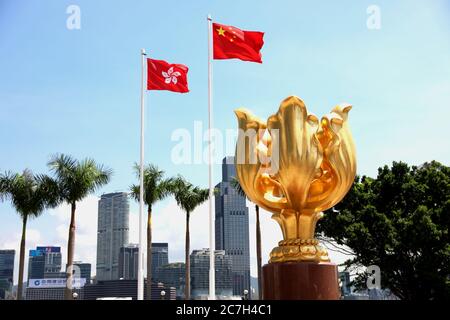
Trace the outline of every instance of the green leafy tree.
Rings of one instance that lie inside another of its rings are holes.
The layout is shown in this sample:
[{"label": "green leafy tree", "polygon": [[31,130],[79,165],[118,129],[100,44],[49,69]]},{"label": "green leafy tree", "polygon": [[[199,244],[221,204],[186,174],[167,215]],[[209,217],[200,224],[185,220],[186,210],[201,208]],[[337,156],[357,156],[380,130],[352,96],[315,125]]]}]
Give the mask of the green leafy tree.
[{"label": "green leafy tree", "polygon": [[45,175],[35,175],[30,170],[26,170],[21,174],[7,172],[0,175],[0,200],[10,200],[12,205],[20,216],[22,220],[22,230],[20,246],[19,261],[19,272],[17,297],[18,301],[22,299],[26,241],[26,231],[28,219],[37,217],[41,215],[45,209],[55,207],[58,203],[58,191],[56,181]]},{"label": "green leafy tree", "polygon": [[[51,170],[54,174],[58,185],[58,194],[61,201],[65,202],[71,206],[71,214],[68,238],[67,267],[66,272],[66,277],[68,280],[72,279],[73,269],[73,261],[75,245],[75,237],[76,225],[75,221],[76,213],[76,204],[87,196],[108,183],[112,174],[112,170],[96,163],[93,159],[87,158],[83,160],[79,161],[67,155],[61,154],[59,155],[54,155],[48,164]],[[65,300],[73,300],[71,287],[67,285],[65,291]]]},{"label": "green leafy tree", "polygon": [[[154,165],[150,164],[144,168],[144,202],[147,206],[147,285],[147,300],[151,299],[152,259],[152,210],[155,203],[165,198],[169,195],[174,192],[174,182],[172,178],[164,179],[164,171],[160,170]],[[132,185],[130,188],[132,197],[138,202],[140,199],[140,185]],[[134,170],[138,178],[140,177],[140,166],[135,163]]]},{"label": "green leafy tree", "polygon": [[174,193],[175,199],[179,207],[185,211],[186,217],[185,249],[185,299],[189,301],[190,297],[190,233],[189,229],[190,219],[190,215],[195,209],[198,206],[204,202],[209,198],[209,190],[193,186],[192,184],[181,177],[175,178],[175,189]]},{"label": "green leafy tree", "polygon": [[[259,299],[263,298],[262,297],[262,264],[261,241],[261,236],[260,221],[259,206],[255,203],[256,223],[256,242],[257,264],[258,287]],[[233,177],[231,181],[231,184],[235,189],[239,195],[246,197],[245,193],[237,178]]]},{"label": "green leafy tree", "polygon": [[[414,300],[435,299],[450,299],[450,249],[449,236],[450,214],[450,168],[435,161],[417,167],[400,162],[394,162],[391,168],[385,166],[379,169],[377,178],[357,177],[353,186],[344,199],[332,210],[326,212],[325,217],[318,225],[318,231],[331,238],[338,244],[350,247],[355,255],[345,263],[348,269],[372,265],[379,265],[381,272],[381,286],[390,289],[393,294],[402,299]],[[358,287],[364,287],[368,275],[361,273],[354,282]]]}]

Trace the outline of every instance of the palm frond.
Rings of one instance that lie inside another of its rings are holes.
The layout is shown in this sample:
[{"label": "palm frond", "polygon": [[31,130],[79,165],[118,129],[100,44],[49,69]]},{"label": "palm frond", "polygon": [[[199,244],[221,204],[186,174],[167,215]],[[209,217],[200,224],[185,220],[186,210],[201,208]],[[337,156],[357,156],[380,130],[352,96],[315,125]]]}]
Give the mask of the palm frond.
[{"label": "palm frond", "polygon": [[230,182],[231,186],[235,189],[238,194],[244,197],[246,197],[246,194],[241,185],[237,177],[232,177]]},{"label": "palm frond", "polygon": [[102,165],[98,164],[92,158],[87,158],[80,161],[76,160],[70,156],[62,154],[58,154],[53,156],[48,165],[55,176],[58,187],[60,199],[68,203],[79,201],[91,193],[97,190],[108,183],[113,173],[112,170]]},{"label": "palm frond", "polygon": [[182,177],[180,176],[175,179],[174,184],[174,193],[175,199],[178,205],[188,214],[192,213],[195,209],[198,206],[204,202],[209,198],[209,190],[196,187]]},{"label": "palm frond", "polygon": [[131,185],[130,188],[130,195],[135,201],[139,201],[140,199],[140,186],[138,185]]},{"label": "palm frond", "polygon": [[10,199],[12,205],[21,217],[38,216],[47,208],[54,207],[59,203],[57,186],[55,181],[51,180],[48,176],[40,175],[34,175],[31,170],[26,169],[20,174],[8,172],[0,175],[0,194],[3,199]]},{"label": "palm frond", "polygon": [[50,208],[54,208],[60,204],[62,200],[59,194],[59,187],[57,181],[49,176],[44,174],[39,174],[35,176],[39,185],[38,192],[40,197],[46,199],[46,206]]},{"label": "palm frond", "polygon": [[11,184],[15,177],[17,175],[9,171],[6,172],[1,174],[0,175],[0,200],[4,201],[8,198],[10,194],[9,191],[11,188]]},{"label": "palm frond", "polygon": [[[164,171],[159,169],[158,167],[152,164],[149,164],[144,167],[144,202],[150,207],[158,201],[162,200],[171,194],[174,188],[174,181],[172,178],[164,179]],[[133,185],[130,187],[131,195],[136,201],[139,201],[139,197],[140,185]],[[139,164],[135,163],[133,167],[137,177],[140,178],[140,168]]]}]

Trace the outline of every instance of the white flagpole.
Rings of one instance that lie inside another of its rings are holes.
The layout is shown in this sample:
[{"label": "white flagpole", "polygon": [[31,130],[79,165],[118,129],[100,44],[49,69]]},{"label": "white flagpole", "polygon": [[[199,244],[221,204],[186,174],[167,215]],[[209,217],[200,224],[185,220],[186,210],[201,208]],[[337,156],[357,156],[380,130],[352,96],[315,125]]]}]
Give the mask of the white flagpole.
[{"label": "white flagpole", "polygon": [[[143,246],[144,240],[143,238],[144,236],[143,228],[144,224],[143,218],[144,210],[144,172],[144,127],[145,101],[146,79],[146,56],[145,49],[141,49],[142,69],[141,92],[141,118],[140,141],[140,184],[139,207],[139,253],[138,258],[137,295],[137,300],[143,300],[144,296],[144,271],[145,255]],[[147,294],[149,295],[152,293],[148,292]],[[149,278],[147,281],[151,281]]]},{"label": "white flagpole", "polygon": [[215,219],[213,211],[213,201],[214,191],[212,181],[213,177],[212,165],[213,167],[212,158],[212,134],[211,132],[213,124],[212,111],[212,19],[210,14],[207,18],[208,22],[208,130],[209,145],[208,150],[209,162],[208,166],[209,170],[209,220],[209,234],[210,256],[209,288],[209,300],[215,300],[215,257],[214,253],[215,245],[214,247],[215,235]]}]

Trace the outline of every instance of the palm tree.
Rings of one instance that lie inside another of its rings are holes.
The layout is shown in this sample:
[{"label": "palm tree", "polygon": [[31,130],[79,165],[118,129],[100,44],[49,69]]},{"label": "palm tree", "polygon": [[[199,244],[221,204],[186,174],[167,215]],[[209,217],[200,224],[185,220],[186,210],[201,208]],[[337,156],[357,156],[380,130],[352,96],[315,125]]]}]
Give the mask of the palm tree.
[{"label": "palm tree", "polygon": [[58,203],[58,199],[57,186],[56,182],[46,175],[35,175],[29,170],[24,170],[22,174],[14,174],[8,171],[4,174],[0,174],[0,200],[4,200],[9,199],[16,210],[21,217],[22,221],[22,232],[20,246],[18,290],[17,295],[18,300],[22,300],[23,284],[23,278],[25,257],[26,237],[26,232],[27,222],[29,218],[38,217],[46,208],[55,207]]},{"label": "palm tree", "polygon": [[[261,234],[260,223],[259,206],[255,203],[256,221],[256,242],[257,264],[258,287],[259,300],[262,298],[262,276],[261,255],[262,257],[261,250]],[[244,197],[246,197],[245,193],[237,178],[233,177],[231,181],[231,184],[238,194]]]},{"label": "palm tree", "polygon": [[194,187],[191,183],[187,181],[182,177],[178,177],[175,181],[175,191],[174,193],[175,199],[179,207],[180,207],[185,211],[186,217],[185,249],[185,299],[188,300],[190,299],[190,258],[189,254],[190,250],[190,233],[189,231],[190,215],[195,209],[198,206],[204,202],[209,198],[209,189],[202,189],[198,187]]},{"label": "palm tree", "polygon": [[58,192],[61,201],[65,202],[71,206],[71,214],[68,238],[67,261],[66,275],[67,281],[67,285],[65,291],[65,300],[73,300],[71,287],[69,282],[72,276],[75,241],[75,234],[76,228],[75,224],[76,204],[90,194],[109,182],[112,174],[112,170],[96,163],[93,159],[87,158],[83,160],[79,161],[67,155],[61,154],[52,156],[48,164],[51,170],[55,175],[58,186]]},{"label": "palm tree", "polygon": [[[144,168],[144,202],[147,206],[147,300],[151,300],[152,258],[152,210],[153,206],[156,202],[164,199],[173,192],[173,179],[163,179],[164,171],[159,170],[155,165],[150,164]],[[132,185],[130,188],[132,197],[138,202],[140,199],[140,185]],[[140,176],[140,168],[138,164],[135,164],[134,169],[139,179]]]}]

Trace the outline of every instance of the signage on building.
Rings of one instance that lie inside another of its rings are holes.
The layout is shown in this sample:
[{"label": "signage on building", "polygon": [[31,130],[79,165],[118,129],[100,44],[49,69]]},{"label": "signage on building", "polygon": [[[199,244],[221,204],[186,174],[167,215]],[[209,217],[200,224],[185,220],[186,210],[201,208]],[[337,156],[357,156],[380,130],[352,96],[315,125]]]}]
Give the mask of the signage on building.
[{"label": "signage on building", "polygon": [[47,247],[43,246],[38,246],[37,249],[33,249],[29,251],[29,256],[32,257],[41,256],[48,253],[59,253],[61,252],[61,248],[60,247],[48,246]]},{"label": "signage on building", "polygon": [[[60,278],[49,278],[45,279],[30,279],[28,285],[29,288],[57,288],[66,287],[66,279]],[[83,287],[86,283],[86,279],[84,278],[74,278],[72,281],[72,287],[75,288],[79,288]]]},{"label": "signage on building", "polygon": [[61,249],[60,247],[52,246],[39,246],[38,245],[37,250],[40,251],[47,253],[60,253]]}]

